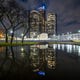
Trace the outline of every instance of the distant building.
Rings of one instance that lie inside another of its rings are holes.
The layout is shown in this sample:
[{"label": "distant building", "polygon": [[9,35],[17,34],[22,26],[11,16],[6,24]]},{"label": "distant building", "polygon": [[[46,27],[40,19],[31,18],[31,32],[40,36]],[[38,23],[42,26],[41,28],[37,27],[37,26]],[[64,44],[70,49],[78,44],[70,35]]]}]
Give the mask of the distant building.
[{"label": "distant building", "polygon": [[46,40],[48,38],[48,34],[47,33],[43,33],[37,36],[37,38],[41,40]]},{"label": "distant building", "polygon": [[37,35],[38,35],[40,31],[39,30],[39,15],[40,15],[38,11],[34,10],[33,9],[30,13],[30,28],[31,26],[30,31],[30,36],[31,38],[34,37],[32,38],[37,37]]},{"label": "distant building", "polygon": [[30,32],[30,38],[37,38],[37,36],[43,33],[47,33],[48,35],[48,37],[50,37],[55,34],[56,34],[56,17],[54,13],[48,13],[46,18],[46,13],[44,9],[43,8],[39,8],[38,12],[37,10],[34,10],[30,11],[30,29],[29,34]]},{"label": "distant building", "polygon": [[53,13],[48,13],[47,15],[46,28],[46,32],[47,32],[49,37],[55,34],[56,34],[56,15]]},{"label": "distant building", "polygon": [[45,7],[41,7],[39,8],[40,18],[40,31],[41,33],[45,33],[46,31],[46,27],[45,23],[46,19],[46,12],[44,8]]}]

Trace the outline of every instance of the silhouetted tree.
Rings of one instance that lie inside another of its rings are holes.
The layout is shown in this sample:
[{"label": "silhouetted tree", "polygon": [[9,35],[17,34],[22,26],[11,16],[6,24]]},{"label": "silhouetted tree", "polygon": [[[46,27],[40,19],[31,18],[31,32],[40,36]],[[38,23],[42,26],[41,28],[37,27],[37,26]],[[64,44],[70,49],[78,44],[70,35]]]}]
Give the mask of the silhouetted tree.
[{"label": "silhouetted tree", "polygon": [[7,32],[8,32],[7,28],[3,21],[3,17],[4,18],[7,11],[6,12],[6,8],[3,4],[5,0],[0,0],[0,22],[4,28],[5,30],[5,35],[6,33],[5,37],[6,35],[5,42],[8,42]]},{"label": "silhouetted tree", "polygon": [[[0,11],[0,21],[3,26],[5,30],[6,38],[6,42],[8,42],[8,35],[7,37],[9,30],[12,30],[11,37],[11,41],[10,41],[12,44],[14,36],[14,31],[15,33],[16,28],[19,29],[22,27],[25,22],[26,21],[23,13],[24,9],[21,9],[20,6],[18,6],[15,0],[3,0],[1,1],[0,2],[0,8],[1,6]],[[7,24],[8,24],[8,25],[7,26]]]},{"label": "silhouetted tree", "polygon": [[22,38],[22,44],[24,42],[24,38],[28,33],[29,32],[31,27],[30,26],[30,10],[28,10],[27,13],[27,28],[24,32]]}]

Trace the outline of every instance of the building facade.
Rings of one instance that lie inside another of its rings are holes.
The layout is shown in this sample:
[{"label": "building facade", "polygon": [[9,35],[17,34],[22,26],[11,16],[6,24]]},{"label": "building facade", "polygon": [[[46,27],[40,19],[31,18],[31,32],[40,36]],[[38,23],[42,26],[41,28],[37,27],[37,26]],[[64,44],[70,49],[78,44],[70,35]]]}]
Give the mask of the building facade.
[{"label": "building facade", "polygon": [[33,38],[38,36],[36,35],[38,35],[40,31],[39,30],[39,15],[40,15],[38,11],[34,10],[33,9],[30,13],[30,37]]},{"label": "building facade", "polygon": [[38,11],[34,10],[33,9],[30,13],[30,38],[37,38],[37,36],[43,33],[47,33],[48,35],[48,37],[50,37],[55,34],[56,34],[56,17],[54,13],[48,13],[46,16],[46,13],[44,9],[40,8]]},{"label": "building facade", "polygon": [[46,32],[48,33],[48,37],[52,37],[51,36],[56,34],[56,15],[53,13],[48,13],[47,15],[46,28]]}]

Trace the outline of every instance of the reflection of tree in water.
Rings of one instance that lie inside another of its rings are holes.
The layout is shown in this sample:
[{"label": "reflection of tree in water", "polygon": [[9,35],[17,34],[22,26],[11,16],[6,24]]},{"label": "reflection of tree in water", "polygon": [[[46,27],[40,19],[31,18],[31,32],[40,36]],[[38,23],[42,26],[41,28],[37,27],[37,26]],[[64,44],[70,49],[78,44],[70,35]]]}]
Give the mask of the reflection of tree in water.
[{"label": "reflection of tree in water", "polygon": [[[6,47],[5,54],[4,55],[5,57],[2,59],[2,61],[0,61],[0,79],[1,77],[4,78],[4,77],[7,78],[12,76],[12,77],[16,75],[21,75],[21,74],[24,74],[24,72],[28,72],[29,69],[27,70],[27,68],[30,67],[28,65],[29,64],[29,60],[28,60],[29,58],[27,58],[28,56],[26,52],[26,55],[24,56],[24,58],[22,58],[22,60],[16,57],[16,55],[17,53],[15,53],[15,51],[14,51],[14,47]],[[25,59],[24,59],[25,58]]]},{"label": "reflection of tree in water", "polygon": [[[14,68],[13,67],[14,63],[15,65],[15,60],[13,50],[13,48],[11,47],[6,47],[6,51],[4,56],[5,56],[2,60],[0,67],[1,72],[0,70],[1,75],[0,76],[3,76],[8,75],[9,71],[10,73],[12,69],[13,69],[17,69],[15,67],[14,65]],[[11,52],[9,49],[11,48]],[[12,70],[14,71],[16,70]]]},{"label": "reflection of tree in water", "polygon": [[30,49],[30,54],[31,64],[33,71],[35,71],[44,70],[42,71],[46,70],[47,66],[49,69],[55,69],[56,65],[55,49],[54,51],[53,47],[49,47],[45,49],[39,49],[39,45],[38,47],[31,46]]},{"label": "reflection of tree in water", "polygon": [[39,48],[39,46],[35,46],[29,45],[31,46],[24,46],[10,47],[6,47],[5,49],[5,53],[3,53],[3,57],[4,56],[0,62],[0,77],[3,76],[1,77],[5,76],[5,78],[10,77],[17,76],[17,78],[19,74],[20,75],[24,76],[29,75],[29,77],[32,73],[33,72],[39,71],[43,71],[45,72],[47,68],[50,69],[56,69],[52,67],[55,67],[55,55],[54,51],[52,47],[41,49],[43,48]]}]

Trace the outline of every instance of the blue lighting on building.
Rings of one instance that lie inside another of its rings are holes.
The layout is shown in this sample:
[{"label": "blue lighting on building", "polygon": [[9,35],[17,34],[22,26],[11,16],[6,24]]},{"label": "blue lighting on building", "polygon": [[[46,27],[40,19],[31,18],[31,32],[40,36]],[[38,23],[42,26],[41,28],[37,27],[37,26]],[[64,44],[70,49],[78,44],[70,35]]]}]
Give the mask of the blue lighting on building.
[{"label": "blue lighting on building", "polygon": [[42,8],[45,9],[46,9],[46,4],[44,3],[42,3]]},{"label": "blue lighting on building", "polygon": [[43,4],[42,9],[45,9],[45,6]]},{"label": "blue lighting on building", "polygon": [[39,70],[38,75],[43,76],[45,76],[45,72],[41,71],[40,72]]},{"label": "blue lighting on building", "polygon": [[46,3],[41,3],[39,7],[38,5],[38,9],[41,9],[46,10],[47,7],[45,6],[47,6]]}]

